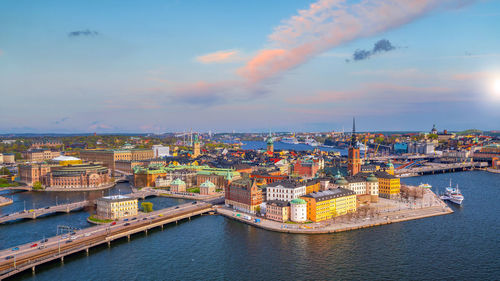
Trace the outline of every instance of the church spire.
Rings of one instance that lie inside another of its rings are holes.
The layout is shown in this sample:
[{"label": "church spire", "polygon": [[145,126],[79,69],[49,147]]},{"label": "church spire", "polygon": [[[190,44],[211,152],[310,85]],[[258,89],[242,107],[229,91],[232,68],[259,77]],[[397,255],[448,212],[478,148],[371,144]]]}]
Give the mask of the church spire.
[{"label": "church spire", "polygon": [[353,126],[351,140],[351,147],[357,148],[358,145],[357,144],[356,134],[355,123],[355,117],[353,117]]}]

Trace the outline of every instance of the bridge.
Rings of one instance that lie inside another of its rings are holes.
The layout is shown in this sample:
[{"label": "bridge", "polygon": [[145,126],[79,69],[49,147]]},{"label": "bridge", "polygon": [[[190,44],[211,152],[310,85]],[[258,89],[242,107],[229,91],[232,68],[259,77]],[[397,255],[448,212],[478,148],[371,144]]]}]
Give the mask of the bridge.
[{"label": "bridge", "polygon": [[31,186],[27,186],[23,185],[24,186],[20,186],[6,187],[0,188],[0,191],[5,190],[15,190],[28,191],[32,191],[32,187]]},{"label": "bridge", "polygon": [[83,200],[85,201],[76,202],[65,204],[56,205],[43,208],[29,210],[25,210],[20,212],[13,213],[0,217],[0,223],[4,223],[10,221],[21,219],[35,219],[40,216],[53,213],[68,213],[75,210],[80,209],[86,206],[90,206],[92,203],[87,200]]},{"label": "bridge", "polygon": [[461,171],[469,170],[477,168],[486,168],[489,164],[486,162],[468,162],[466,163],[454,163],[450,164],[438,163],[428,163],[424,166],[416,167],[413,166],[395,170],[395,175],[399,175],[401,177],[415,176],[427,174],[443,173]]},{"label": "bridge", "polygon": [[57,236],[49,238],[45,241],[38,244],[37,241],[18,246],[11,249],[5,249],[0,251],[0,280],[30,269],[35,273],[35,267],[42,264],[57,260],[64,262],[64,257],[79,252],[84,251],[89,255],[89,249],[99,245],[106,244],[110,247],[113,240],[124,238],[130,239],[131,235],[142,232],[147,234],[148,230],[159,227],[163,230],[164,225],[186,219],[191,220],[191,217],[213,211],[212,205],[204,202],[199,202],[195,203],[188,203],[140,215],[128,221],[119,221],[114,224],[101,225],[78,230],[71,236]]},{"label": "bridge", "polygon": [[369,157],[367,158],[371,161],[379,161],[386,162],[390,160],[388,159],[397,160],[432,160],[442,158],[442,156],[436,155],[392,155],[390,156],[385,156]]}]

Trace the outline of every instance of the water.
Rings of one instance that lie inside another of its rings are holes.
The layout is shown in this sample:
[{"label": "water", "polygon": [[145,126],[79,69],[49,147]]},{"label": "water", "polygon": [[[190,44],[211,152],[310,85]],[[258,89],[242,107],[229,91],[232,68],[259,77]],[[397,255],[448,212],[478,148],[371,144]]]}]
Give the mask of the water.
[{"label": "water", "polygon": [[[323,147],[321,146],[315,147],[304,144],[288,144],[280,142],[274,142],[274,150],[288,150],[303,151],[314,150],[316,147],[322,151],[337,151],[341,153],[341,155],[347,155],[347,150],[343,149],[328,147]],[[243,144],[241,148],[244,149],[249,149],[253,150],[260,149],[267,149],[267,144],[263,141],[242,141]]]},{"label": "water", "polygon": [[[129,243],[124,239],[112,243],[111,249],[104,246],[93,249],[88,257],[83,253],[66,258],[64,264],[56,262],[37,267],[36,276],[29,271],[17,276],[18,279],[45,280],[288,280],[437,280],[448,279],[471,280],[495,280],[500,273],[500,240],[498,236],[500,229],[499,211],[500,185],[500,175],[483,172],[464,172],[451,174],[443,174],[404,179],[405,183],[413,184],[428,183],[443,190],[450,178],[459,185],[465,197],[464,207],[453,207],[454,214],[328,235],[296,235],[276,233],[259,229],[218,216],[204,216],[159,230],[135,235]],[[0,241],[11,245],[18,244],[9,240],[27,242],[26,235],[37,230],[37,236],[51,233],[52,229],[36,225],[54,220],[53,224],[71,222],[78,224],[84,212],[55,216],[35,221],[27,221],[0,227]],[[156,198],[155,204],[177,204],[180,202],[167,198]]]}]

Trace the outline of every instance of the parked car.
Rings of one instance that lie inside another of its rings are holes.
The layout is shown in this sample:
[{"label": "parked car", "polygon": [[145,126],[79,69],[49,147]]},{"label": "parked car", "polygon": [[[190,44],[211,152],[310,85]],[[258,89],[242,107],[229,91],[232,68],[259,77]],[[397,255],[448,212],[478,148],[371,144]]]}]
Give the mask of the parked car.
[{"label": "parked car", "polygon": [[36,247],[39,245],[36,243],[34,244],[33,244],[30,246],[31,248]]},{"label": "parked car", "polygon": [[127,218],[125,219],[124,220],[124,221],[128,221],[130,219]]},{"label": "parked car", "polygon": [[113,222],[110,224],[111,226],[116,225],[116,222]]},{"label": "parked car", "polygon": [[131,224],[129,223],[125,223],[124,226],[129,226]]},{"label": "parked car", "polygon": [[135,217],[130,220],[136,220],[138,218]]},{"label": "parked car", "polygon": [[48,239],[46,238],[42,240],[41,239],[40,243],[44,243],[48,242]]},{"label": "parked car", "polygon": [[15,247],[10,250],[14,251],[18,251],[19,249],[19,247]]},{"label": "parked car", "polygon": [[45,247],[45,245],[41,245],[37,248],[40,249],[44,249]]}]

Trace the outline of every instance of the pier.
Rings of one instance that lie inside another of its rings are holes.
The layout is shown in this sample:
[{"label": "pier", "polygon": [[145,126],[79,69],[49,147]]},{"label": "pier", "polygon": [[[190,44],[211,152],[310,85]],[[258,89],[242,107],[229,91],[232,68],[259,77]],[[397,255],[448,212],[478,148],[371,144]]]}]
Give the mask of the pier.
[{"label": "pier", "polygon": [[65,257],[72,254],[84,251],[89,255],[89,249],[104,244],[111,246],[111,242],[117,239],[125,238],[130,239],[131,235],[142,232],[147,234],[148,230],[159,227],[163,230],[164,225],[187,219],[191,221],[191,217],[196,216],[213,211],[212,205],[208,203],[200,202],[193,203],[189,203],[152,212],[136,216],[136,219],[131,219],[127,221],[120,221],[113,225],[110,224],[91,227],[76,231],[72,236],[57,236],[46,239],[48,241],[38,244],[36,241],[8,249],[0,250],[0,279],[3,279],[26,270],[31,270],[35,273],[36,266],[56,260],[63,262]]}]

